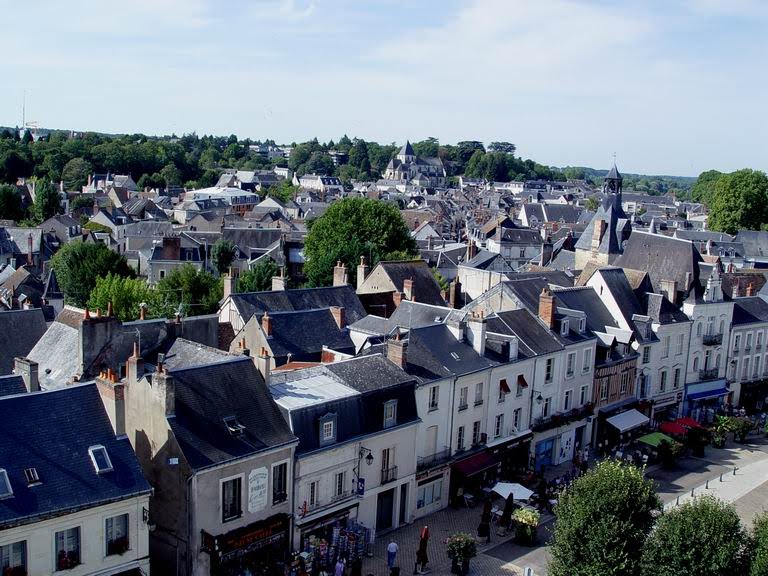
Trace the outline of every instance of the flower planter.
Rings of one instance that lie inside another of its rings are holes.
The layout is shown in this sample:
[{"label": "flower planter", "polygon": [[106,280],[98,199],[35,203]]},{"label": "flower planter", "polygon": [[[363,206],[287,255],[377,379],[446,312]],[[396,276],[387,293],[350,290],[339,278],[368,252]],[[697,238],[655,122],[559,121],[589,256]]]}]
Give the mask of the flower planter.
[{"label": "flower planter", "polygon": [[523,524],[518,524],[515,529],[515,537],[514,539],[516,543],[525,546],[532,546],[536,544],[536,528],[537,527]]},{"label": "flower planter", "polygon": [[461,576],[466,576],[469,572],[470,560],[464,560],[461,562],[453,558],[452,562],[451,573]]}]

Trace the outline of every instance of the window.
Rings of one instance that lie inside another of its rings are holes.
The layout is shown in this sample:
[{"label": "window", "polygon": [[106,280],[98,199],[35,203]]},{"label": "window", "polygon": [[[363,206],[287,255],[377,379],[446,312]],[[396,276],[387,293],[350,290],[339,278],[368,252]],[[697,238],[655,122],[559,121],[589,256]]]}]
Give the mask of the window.
[{"label": "window", "polygon": [[741,335],[737,333],[734,337],[734,344],[733,348],[734,352],[738,352],[740,349]]},{"label": "window", "polygon": [[26,540],[2,546],[0,546],[0,573],[5,574],[26,574],[26,561],[27,551]]},{"label": "window", "polygon": [[586,322],[585,318],[581,318],[580,320],[579,318],[579,333],[584,333],[586,328]]},{"label": "window", "polygon": [[464,448],[464,439],[465,427],[463,426],[459,426],[458,430],[457,441],[457,449],[459,450],[463,450]]},{"label": "window", "polygon": [[36,485],[41,484],[41,479],[40,481],[39,475],[36,468],[32,467],[24,469],[25,480],[26,480],[28,486],[32,486]]},{"label": "window", "polygon": [[664,336],[662,340],[662,358],[666,358],[669,356],[670,348],[670,337],[668,336]]},{"label": "window", "polygon": [[564,411],[567,411],[571,409],[572,405],[572,401],[573,391],[568,389],[565,393],[564,398],[564,402],[563,407]]},{"label": "window", "polygon": [[521,421],[522,409],[518,408],[513,411],[513,425],[515,429],[515,430],[519,430]]},{"label": "window", "polygon": [[588,372],[591,368],[592,352],[592,348],[586,348],[584,351],[583,372]]},{"label": "window", "polygon": [[745,351],[750,351],[752,346],[752,334],[751,332],[746,334],[745,349]]},{"label": "window", "polygon": [[164,269],[161,269],[159,272],[159,278],[161,279],[165,278],[166,273]]},{"label": "window", "polygon": [[652,347],[648,346],[643,347],[642,363],[645,364],[649,363],[650,361],[651,348]]},{"label": "window", "polygon": [[666,391],[667,377],[667,371],[665,370],[661,370],[660,374],[659,393],[660,391],[662,393]]},{"label": "window", "polygon": [[89,447],[89,454],[96,471],[99,474],[110,472],[113,468],[108,454],[104,446],[97,445]]},{"label": "window", "polygon": [[695,356],[693,360],[693,371],[697,371],[699,366],[699,360],[698,356]]},{"label": "window", "polygon": [[600,386],[600,399],[603,400],[607,400],[608,396],[608,381],[604,379],[601,383]]},{"label": "window", "polygon": [[503,433],[504,414],[500,414],[495,417],[494,436],[495,438],[499,438]]},{"label": "window", "polygon": [[572,378],[574,374],[574,369],[576,357],[576,352],[572,352],[567,355],[566,373],[566,377]]},{"label": "window", "polygon": [[334,430],[333,421],[328,421],[323,423],[323,440],[331,440],[334,436]]},{"label": "window", "polygon": [[319,496],[319,481],[312,481],[308,483],[307,491],[307,502],[309,506],[313,506],[317,505]]},{"label": "window", "polygon": [[747,357],[745,358],[744,359],[743,368],[742,379],[747,379],[749,375],[749,371],[750,359],[751,358]]},{"label": "window", "polygon": [[507,383],[506,379],[501,379],[499,383],[499,387],[498,402],[501,403],[505,402],[507,394],[509,391],[509,387]]},{"label": "window", "polygon": [[344,495],[345,491],[345,481],[346,473],[343,471],[335,474],[334,487],[334,496],[338,497]]},{"label": "window", "polygon": [[569,331],[569,320],[564,318],[561,322],[561,328],[560,332],[561,336],[567,336]]},{"label": "window", "polygon": [[582,406],[587,403],[588,385],[587,387],[586,385],[581,387],[580,392],[580,405]]},{"label": "window", "polygon": [[475,400],[475,406],[480,405],[483,403],[483,383],[477,383],[476,385]]},{"label": "window", "polygon": [[702,323],[697,323],[697,327],[696,332],[698,337],[702,336]]},{"label": "window", "polygon": [[754,361],[753,377],[757,377],[759,375],[760,367],[760,363],[761,359],[760,356],[755,356]]},{"label": "window", "polygon": [[397,416],[397,400],[391,400],[384,403],[384,428],[388,428],[393,426],[396,424]]},{"label": "window", "polygon": [[13,496],[13,492],[7,472],[5,469],[0,469],[0,499],[8,498]]},{"label": "window", "polygon": [[336,414],[327,414],[320,419],[320,445],[323,446],[334,443],[336,440]]},{"label": "window", "polygon": [[441,480],[433,481],[428,480],[423,486],[419,486],[417,492],[417,508],[419,509],[441,501],[442,491],[442,478]]},{"label": "window", "polygon": [[520,248],[519,251],[519,258],[525,258],[525,248]]},{"label": "window", "polygon": [[118,554],[122,554],[129,549],[129,530],[128,525],[129,517],[127,513],[113,517],[107,518],[105,524],[106,556]]},{"label": "window", "polygon": [[472,445],[476,445],[480,443],[480,430],[481,422],[476,420],[473,424],[472,441]]},{"label": "window", "polygon": [[547,397],[549,398],[545,398],[543,405],[542,412],[542,416],[547,418],[550,414],[551,408],[551,397]]},{"label": "window", "polygon": [[75,527],[70,529],[59,531],[55,533],[55,562],[56,570],[59,571],[71,569],[80,564],[80,527]]},{"label": "window", "polygon": [[733,361],[732,368],[732,377],[734,380],[738,378],[738,359],[734,359]]},{"label": "window", "polygon": [[238,518],[242,515],[242,477],[237,477],[231,479],[222,481],[221,486],[222,512],[222,522],[226,522]]},{"label": "window", "polygon": [[762,330],[757,333],[756,349],[759,350],[762,348],[763,334]]},{"label": "window", "polygon": [[439,386],[435,385],[430,388],[429,397],[429,411],[438,410],[439,394]]},{"label": "window", "polygon": [[627,393],[629,387],[630,375],[630,371],[626,371],[621,374],[620,390],[620,394],[623,395]]},{"label": "window", "polygon": [[553,379],[554,365],[554,359],[549,357],[546,361],[545,372],[545,383],[551,383]]},{"label": "window", "polygon": [[676,389],[679,387],[680,383],[680,379],[681,373],[680,368],[676,368],[674,372],[673,384],[673,388]]},{"label": "window", "polygon": [[283,462],[272,466],[272,501],[273,505],[279,504],[287,500],[287,462]]},{"label": "window", "polygon": [[460,395],[459,410],[463,410],[467,408],[468,404],[468,387],[465,386],[460,389]]},{"label": "window", "polygon": [[677,341],[677,349],[676,354],[680,356],[683,352],[684,344],[684,334],[680,333],[682,334],[678,334]]}]

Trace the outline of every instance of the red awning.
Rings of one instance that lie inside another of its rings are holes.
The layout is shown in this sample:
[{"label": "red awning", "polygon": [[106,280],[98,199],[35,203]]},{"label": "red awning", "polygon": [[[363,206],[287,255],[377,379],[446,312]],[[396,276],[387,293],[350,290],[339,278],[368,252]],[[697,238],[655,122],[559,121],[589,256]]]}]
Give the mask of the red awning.
[{"label": "red awning", "polygon": [[680,436],[688,433],[688,429],[682,425],[676,422],[664,422],[659,425],[659,430],[667,434]]},{"label": "red awning", "polygon": [[523,375],[522,374],[517,376],[517,385],[523,388],[527,388],[528,384]]},{"label": "red awning", "polygon": [[703,428],[703,426],[691,417],[681,417],[683,418],[678,418],[675,422],[687,428]]},{"label": "red awning", "polygon": [[509,387],[506,379],[501,379],[500,382],[500,388],[501,392],[505,394],[509,394],[511,391]]},{"label": "red awning", "polygon": [[487,452],[481,452],[474,455],[453,465],[454,469],[459,473],[466,477],[469,477],[493,467],[495,467],[498,463],[495,457]]}]

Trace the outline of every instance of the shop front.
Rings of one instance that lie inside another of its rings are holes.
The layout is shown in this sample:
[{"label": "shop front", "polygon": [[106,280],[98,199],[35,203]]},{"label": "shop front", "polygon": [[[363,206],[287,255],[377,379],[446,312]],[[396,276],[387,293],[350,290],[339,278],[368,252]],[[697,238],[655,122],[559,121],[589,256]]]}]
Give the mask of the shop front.
[{"label": "shop front", "polygon": [[586,425],[583,421],[579,421],[564,428],[557,429],[555,434],[542,438],[545,434],[538,433],[533,440],[534,455],[533,468],[537,473],[543,471],[549,466],[555,466],[567,462],[572,461],[577,451],[583,447]]},{"label": "shop front", "polygon": [[678,416],[679,409],[683,396],[683,391],[677,392],[654,398],[652,402],[651,417],[656,426],[662,422],[676,419]]},{"label": "shop front", "polygon": [[283,576],[288,556],[290,521],[290,516],[286,514],[276,514],[270,518],[239,528],[218,536],[213,536],[203,531],[202,536],[202,550],[211,554],[211,576],[239,576],[247,574],[257,574],[265,576]]},{"label": "shop front", "polygon": [[450,466],[446,464],[443,466],[423,471],[416,475],[416,502],[415,519],[443,508],[447,505],[450,474]]},{"label": "shop front", "polygon": [[451,469],[450,492],[450,500],[453,505],[459,506],[475,499],[479,499],[482,489],[493,485],[499,477],[501,465],[497,458],[490,452],[483,450],[452,464]]},{"label": "shop front", "polygon": [[604,455],[614,448],[630,441],[636,436],[641,433],[643,428],[649,423],[650,419],[637,409],[639,402],[635,399],[631,399],[612,406],[601,408],[598,413],[597,430],[595,434],[595,446],[599,455]]},{"label": "shop front", "polygon": [[486,448],[500,464],[500,478],[503,480],[509,480],[524,475],[529,466],[529,457],[533,432],[528,432],[511,439],[506,439],[497,443],[489,443]]},{"label": "shop front", "polygon": [[684,412],[684,416],[690,416],[700,423],[707,424],[713,422],[715,415],[719,412],[724,410],[726,399],[730,392],[725,378],[711,381],[694,383],[686,386],[686,392]]},{"label": "shop front", "polygon": [[759,380],[757,381],[740,383],[741,389],[738,401],[738,407],[743,407],[748,414],[762,413],[768,406],[768,380]]}]

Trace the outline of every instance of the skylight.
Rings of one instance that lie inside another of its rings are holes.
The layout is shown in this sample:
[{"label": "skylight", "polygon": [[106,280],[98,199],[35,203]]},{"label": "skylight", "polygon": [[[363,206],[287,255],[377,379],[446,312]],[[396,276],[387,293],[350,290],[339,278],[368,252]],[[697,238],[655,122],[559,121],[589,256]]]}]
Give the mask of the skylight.
[{"label": "skylight", "polygon": [[8,475],[5,469],[0,469],[0,499],[9,498],[13,496],[13,491],[11,487]]},{"label": "skylight", "polygon": [[105,447],[100,445],[97,445],[89,447],[89,454],[97,473],[101,474],[109,472],[113,470],[111,461]]},{"label": "skylight", "polygon": [[36,468],[32,467],[24,470],[25,479],[26,479],[28,486],[33,486],[41,483],[38,472],[37,472]]},{"label": "skylight", "polygon": [[236,436],[242,435],[246,428],[239,422],[235,416],[224,417],[223,421],[231,435]]}]

